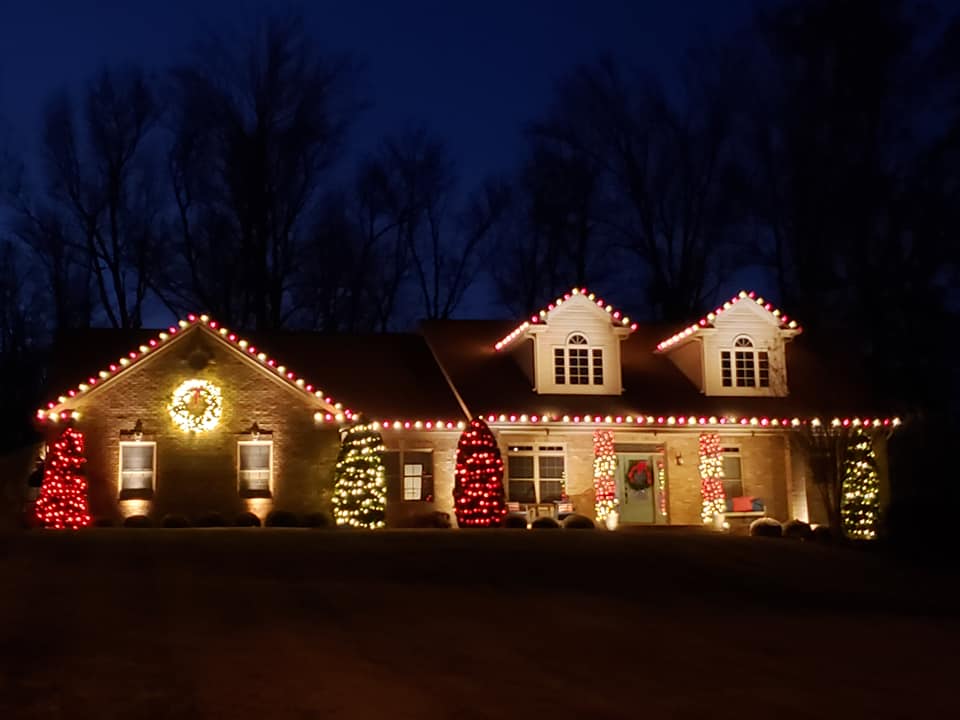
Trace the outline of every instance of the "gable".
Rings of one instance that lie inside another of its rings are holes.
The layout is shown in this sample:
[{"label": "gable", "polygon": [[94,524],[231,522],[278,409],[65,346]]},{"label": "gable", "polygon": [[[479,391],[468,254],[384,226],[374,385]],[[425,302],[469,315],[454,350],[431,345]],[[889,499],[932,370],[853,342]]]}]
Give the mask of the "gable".
[{"label": "gable", "polygon": [[[86,379],[69,388],[38,410],[36,416],[39,421],[55,421],[70,419],[77,416],[81,402],[105,393],[108,388],[124,384],[124,378],[141,376],[157,363],[197,352],[212,354],[226,353],[260,379],[269,381],[306,400],[319,412],[332,416],[350,417],[353,413],[267,353],[205,315],[191,315],[177,324],[148,337],[138,332],[141,342],[113,361],[107,362],[97,370],[87,368]],[[69,372],[72,355],[65,364]],[[192,362],[199,364],[201,359],[194,357]]]}]

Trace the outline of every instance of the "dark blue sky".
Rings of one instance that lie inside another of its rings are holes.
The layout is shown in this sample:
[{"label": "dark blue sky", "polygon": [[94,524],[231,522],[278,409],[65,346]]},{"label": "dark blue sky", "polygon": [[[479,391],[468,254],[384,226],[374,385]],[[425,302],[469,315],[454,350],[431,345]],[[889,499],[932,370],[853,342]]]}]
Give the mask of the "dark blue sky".
[{"label": "dark blue sky", "polygon": [[[664,77],[669,83],[687,47],[707,36],[722,36],[748,23],[759,0],[491,0],[487,2],[411,0],[375,3],[368,0],[300,4],[310,33],[324,50],[353,52],[364,65],[364,93],[372,103],[353,128],[350,145],[355,150],[371,149],[383,134],[422,124],[445,139],[459,167],[464,190],[488,174],[510,171],[522,153],[521,127],[546,109],[554,82],[573,66],[608,51]],[[145,2],[114,0],[0,0],[0,138],[29,159],[39,147],[41,112],[51,93],[61,88],[76,90],[103,65],[134,62],[158,72],[185,57],[204,29],[231,31],[247,27],[273,3],[250,0],[172,0]],[[461,312],[478,315],[492,313],[483,283],[471,292]],[[740,281],[731,277],[729,292],[735,291]]]},{"label": "dark blue sky", "polygon": [[[369,96],[373,103],[352,133],[355,146],[371,146],[382,132],[421,123],[445,137],[467,178],[508,169],[517,159],[520,126],[545,108],[553,82],[572,66],[608,50],[664,74],[673,70],[685,47],[705,33],[722,34],[748,21],[756,0],[591,0],[492,0],[487,2],[410,0],[377,3],[366,0],[305,3],[301,6],[311,34],[323,48],[353,51],[365,65]],[[0,116],[8,122],[14,146],[25,149],[36,146],[39,115],[49,94],[60,87],[76,88],[103,64],[139,62],[158,71],[183,57],[204,27],[241,26],[275,3],[240,0],[172,0],[145,2],[114,0],[2,0],[0,15]]]}]

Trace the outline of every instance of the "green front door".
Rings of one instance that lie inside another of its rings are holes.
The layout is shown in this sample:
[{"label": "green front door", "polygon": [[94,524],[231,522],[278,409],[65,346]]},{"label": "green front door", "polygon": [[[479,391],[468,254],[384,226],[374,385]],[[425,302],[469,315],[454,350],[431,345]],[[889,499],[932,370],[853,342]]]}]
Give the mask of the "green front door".
[{"label": "green front door", "polygon": [[664,470],[664,455],[657,453],[617,453],[617,485],[621,523],[644,523],[651,524],[667,522],[666,513]]}]

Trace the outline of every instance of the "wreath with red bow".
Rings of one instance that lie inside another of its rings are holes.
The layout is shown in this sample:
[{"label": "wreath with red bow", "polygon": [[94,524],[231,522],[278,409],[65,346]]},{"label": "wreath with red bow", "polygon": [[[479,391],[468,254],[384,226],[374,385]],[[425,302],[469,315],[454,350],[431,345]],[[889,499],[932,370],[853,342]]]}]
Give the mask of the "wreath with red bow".
[{"label": "wreath with red bow", "polygon": [[653,482],[652,468],[649,462],[642,460],[631,462],[625,474],[625,480],[627,484],[632,490],[639,491],[644,490],[652,486]]}]

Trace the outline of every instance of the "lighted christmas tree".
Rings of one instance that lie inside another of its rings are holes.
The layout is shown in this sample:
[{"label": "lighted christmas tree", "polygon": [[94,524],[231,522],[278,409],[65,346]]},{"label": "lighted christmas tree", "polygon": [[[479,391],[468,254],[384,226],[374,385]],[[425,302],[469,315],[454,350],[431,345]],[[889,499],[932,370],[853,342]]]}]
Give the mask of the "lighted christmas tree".
[{"label": "lighted christmas tree", "polygon": [[497,441],[487,425],[481,419],[473,419],[460,438],[457,451],[454,492],[454,507],[459,527],[500,527],[506,514],[506,509],[503,482],[503,463]]},{"label": "lighted christmas tree", "polygon": [[858,429],[851,434],[846,459],[844,463],[841,503],[841,513],[844,531],[848,537],[856,539],[875,539],[879,514],[879,479],[876,466],[876,458],[869,435]]},{"label": "lighted christmas tree", "polygon": [[91,525],[87,493],[87,483],[83,476],[84,452],[83,434],[71,428],[67,428],[53,446],[46,458],[44,477],[39,497],[35,505],[35,515],[44,528],[74,530]]},{"label": "lighted christmas tree", "polygon": [[347,429],[343,437],[335,468],[335,483],[333,501],[336,524],[362,528],[381,528],[385,526],[386,487],[383,460],[384,445],[380,434],[367,424],[357,423]]},{"label": "lighted christmas tree", "polygon": [[597,521],[610,525],[616,525],[616,518],[611,518],[611,523],[607,522],[611,514],[617,512],[618,503],[615,474],[617,461],[614,448],[614,434],[610,431],[596,431],[594,435],[594,472],[595,512]]},{"label": "lighted christmas tree", "polygon": [[715,516],[725,512],[725,494],[721,479],[723,475],[723,458],[719,435],[715,433],[704,433],[699,436],[699,473],[701,477],[702,510],[701,516],[704,523],[714,522]]}]

